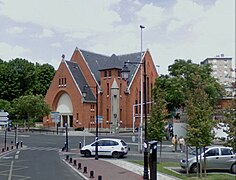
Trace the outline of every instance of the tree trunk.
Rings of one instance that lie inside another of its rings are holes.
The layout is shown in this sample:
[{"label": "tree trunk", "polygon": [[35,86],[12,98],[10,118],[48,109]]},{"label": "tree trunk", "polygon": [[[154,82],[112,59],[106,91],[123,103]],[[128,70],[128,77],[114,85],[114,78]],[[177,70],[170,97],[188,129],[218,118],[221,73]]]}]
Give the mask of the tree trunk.
[{"label": "tree trunk", "polygon": [[198,147],[196,145],[196,154],[197,168],[197,174],[196,172],[197,176],[198,177],[199,177],[198,174],[199,175],[198,171],[199,173],[199,168],[198,163],[199,165],[198,156]]},{"label": "tree trunk", "polygon": [[202,152],[202,148],[200,146],[200,178],[202,178],[202,155],[201,157]]},{"label": "tree trunk", "polygon": [[205,145],[203,150],[204,152],[204,177],[206,177],[206,162],[205,149]]},{"label": "tree trunk", "polygon": [[161,160],[162,150],[162,140],[160,143],[160,161],[159,161],[161,164],[162,158]]},{"label": "tree trunk", "polygon": [[186,163],[187,167],[186,170],[186,174],[189,175],[188,164],[188,144],[186,142]]}]

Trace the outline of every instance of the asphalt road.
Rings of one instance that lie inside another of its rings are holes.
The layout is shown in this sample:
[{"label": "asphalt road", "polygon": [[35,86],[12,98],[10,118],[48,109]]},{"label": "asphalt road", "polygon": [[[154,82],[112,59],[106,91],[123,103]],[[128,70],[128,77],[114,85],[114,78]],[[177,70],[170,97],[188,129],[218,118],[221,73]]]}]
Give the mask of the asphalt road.
[{"label": "asphalt road", "polygon": [[[51,179],[49,180],[58,179],[56,180],[65,179],[69,180],[76,179],[80,179],[79,175],[78,175],[68,167],[64,163],[60,158],[64,158],[59,152],[65,143],[65,136],[62,134],[57,135],[52,133],[24,132],[18,134],[18,140],[23,142],[24,147],[7,155],[3,157],[0,156],[0,179],[3,180],[30,179],[39,180],[46,179],[44,180]],[[107,137],[121,138],[125,140],[130,148],[130,151],[124,160],[143,160],[143,153],[138,152],[138,148],[137,135],[135,134],[137,140],[133,141],[132,140],[133,133],[129,134],[120,134],[116,135],[108,134],[100,134],[98,138]],[[162,161],[177,162],[185,155],[182,153],[175,153],[171,152],[171,147],[169,141],[165,141],[163,144]],[[95,136],[69,136],[69,149],[75,149],[79,147],[80,141],[83,145],[83,143],[88,144],[94,141]],[[8,132],[7,137],[7,141],[9,144],[12,140],[14,143],[14,132]],[[4,133],[0,131],[0,143],[4,143]],[[158,152],[158,160],[160,160],[160,156]]]}]

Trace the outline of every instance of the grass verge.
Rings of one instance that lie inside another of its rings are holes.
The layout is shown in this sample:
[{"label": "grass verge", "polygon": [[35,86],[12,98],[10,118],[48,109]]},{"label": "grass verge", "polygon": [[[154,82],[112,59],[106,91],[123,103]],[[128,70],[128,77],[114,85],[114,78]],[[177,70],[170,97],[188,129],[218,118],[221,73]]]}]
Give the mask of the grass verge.
[{"label": "grass verge", "polygon": [[[184,180],[192,180],[199,179],[201,178],[196,177],[196,174],[188,174],[190,175],[183,174],[179,174],[173,171],[166,168],[167,167],[179,167],[179,164],[174,162],[162,162],[157,164],[157,171],[174,177]],[[207,177],[202,177],[201,179],[208,180],[235,180],[236,178],[236,176],[232,174],[222,173],[220,173],[210,174],[208,172]],[[138,165],[143,165],[143,161],[139,161],[134,160],[132,161],[129,162],[140,164]],[[204,176],[204,174],[202,175]]]}]

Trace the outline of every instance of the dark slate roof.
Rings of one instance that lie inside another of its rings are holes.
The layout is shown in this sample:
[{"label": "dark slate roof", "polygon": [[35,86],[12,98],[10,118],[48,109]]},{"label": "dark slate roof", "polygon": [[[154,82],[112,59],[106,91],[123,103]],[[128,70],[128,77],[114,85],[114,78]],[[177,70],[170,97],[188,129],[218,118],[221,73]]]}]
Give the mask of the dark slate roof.
[{"label": "dark slate roof", "polygon": [[65,61],[65,62],[67,65],[77,85],[82,92],[85,91],[87,92],[87,94],[85,98],[85,101],[89,101],[94,102],[96,101],[96,99],[90,88],[86,88],[84,87],[88,87],[87,81],[86,80],[80,68],[76,62],[70,61]]},{"label": "dark slate roof", "polygon": [[[125,61],[135,62],[139,63],[140,61],[140,52],[127,54],[122,55],[118,55],[118,56],[114,54],[111,57],[107,56],[83,50],[80,50],[84,57],[86,62],[87,62],[90,69],[94,75],[98,83],[99,81],[100,83],[100,72],[101,70],[112,69],[116,68],[117,69],[122,69]],[[137,65],[133,64],[127,64],[128,67],[130,71],[130,75],[128,79],[128,83],[130,82],[138,66],[138,63]],[[142,52],[142,56],[144,53],[145,52]]]},{"label": "dark slate roof", "polygon": [[106,64],[106,60],[110,57],[108,56],[107,56],[91,52],[79,49],[82,54],[84,58],[88,64],[89,67],[93,74],[94,74],[95,78],[97,81],[98,83],[100,80],[100,73],[99,69],[101,69]]},{"label": "dark slate roof", "polygon": [[[124,65],[124,62],[135,62],[139,63],[140,61],[140,52],[134,53],[129,54],[119,55],[118,56],[114,54],[112,56],[108,56],[95,53],[83,50],[80,50],[91,71],[94,75],[95,78],[98,83],[100,82],[100,72],[101,70],[114,69],[114,68],[118,69],[122,69]],[[88,102],[96,102],[96,98],[94,94],[92,92],[91,88],[89,88],[88,84],[80,68],[76,62],[72,61],[65,61],[75,81],[81,92],[86,91],[87,93],[86,97],[83,99]],[[128,67],[130,71],[130,75],[128,79],[128,84],[130,83],[139,64],[127,64],[127,68]],[[144,52],[142,52],[143,56]]]}]

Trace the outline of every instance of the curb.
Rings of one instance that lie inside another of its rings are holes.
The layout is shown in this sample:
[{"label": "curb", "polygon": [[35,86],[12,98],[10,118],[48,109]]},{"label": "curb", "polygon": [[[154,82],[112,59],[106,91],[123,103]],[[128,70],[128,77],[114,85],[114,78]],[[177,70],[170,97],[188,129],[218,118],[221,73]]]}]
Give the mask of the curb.
[{"label": "curb", "polygon": [[73,166],[65,160],[63,158],[62,160],[63,162],[68,165],[78,174],[79,174],[79,176],[85,180],[89,180],[90,179],[85,176],[80,172]]}]

